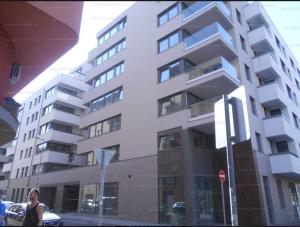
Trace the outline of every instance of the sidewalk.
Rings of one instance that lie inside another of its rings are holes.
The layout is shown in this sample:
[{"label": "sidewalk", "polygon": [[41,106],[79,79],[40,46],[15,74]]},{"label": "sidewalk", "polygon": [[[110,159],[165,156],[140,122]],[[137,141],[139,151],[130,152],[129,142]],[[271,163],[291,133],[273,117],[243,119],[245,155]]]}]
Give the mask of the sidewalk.
[{"label": "sidewalk", "polygon": [[[58,215],[64,220],[68,219],[71,220],[78,220],[86,222],[93,226],[98,224],[99,216],[95,215],[88,215],[77,213],[59,213]],[[149,223],[134,221],[130,221],[114,219],[102,218],[102,221],[103,225],[108,225],[127,226],[161,226],[161,225],[153,223]]]}]

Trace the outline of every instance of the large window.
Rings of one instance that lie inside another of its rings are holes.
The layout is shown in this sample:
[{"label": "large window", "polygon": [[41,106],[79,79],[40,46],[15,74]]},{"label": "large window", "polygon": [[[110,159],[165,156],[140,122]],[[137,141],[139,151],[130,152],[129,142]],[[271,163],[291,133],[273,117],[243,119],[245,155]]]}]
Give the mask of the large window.
[{"label": "large window", "polygon": [[173,5],[167,9],[163,12],[158,15],[158,25],[160,26],[164,24],[176,16],[180,13],[180,5],[181,4],[177,3]]},{"label": "large window", "polygon": [[255,132],[256,141],[257,145],[257,148],[258,152],[263,153],[262,145],[261,136],[259,133]]},{"label": "large window", "polygon": [[183,93],[179,93],[159,100],[159,116],[167,115],[168,114],[182,110],[184,108]]},{"label": "large window", "polygon": [[[100,189],[99,184],[90,184],[86,185],[83,185],[81,207],[81,212],[87,213],[98,214],[99,212],[99,191]],[[119,186],[117,182],[109,182],[104,184],[104,195],[103,214],[106,215],[117,215],[118,213],[118,192]]]},{"label": "large window", "polygon": [[164,135],[159,136],[159,151],[162,151],[177,148],[181,146],[181,136],[180,132],[174,132],[176,133],[172,133]]},{"label": "large window", "polygon": [[107,50],[102,53],[96,58],[96,63],[95,61],[96,66],[100,65],[101,64],[116,54],[122,51],[125,47],[126,40],[124,39],[122,40],[111,47]]},{"label": "large window", "polygon": [[178,60],[170,64],[159,69],[159,82],[162,82],[167,80],[171,78],[176,76],[176,75],[180,74],[180,61]]},{"label": "large window", "polygon": [[158,41],[158,43],[159,53],[160,53],[174,46],[180,42],[180,32],[179,30],[174,33],[170,34],[166,37],[165,37],[162,39]]},{"label": "large window", "polygon": [[119,88],[114,90],[92,101],[91,106],[91,112],[94,112],[111,104],[121,100],[123,96],[123,94],[122,87]]},{"label": "large window", "polygon": [[51,104],[43,108],[42,112],[42,116],[46,115],[51,112],[52,112],[53,108],[53,104]]},{"label": "large window", "polygon": [[46,91],[45,95],[45,99],[53,95],[55,91],[55,87],[54,87],[50,88],[50,89]]},{"label": "large window", "polygon": [[45,150],[56,151],[58,152],[69,153],[71,152],[71,145],[60,144],[58,143],[50,142],[47,142],[37,145],[36,153],[39,153]]},{"label": "large window", "polygon": [[72,133],[72,127],[67,125],[60,124],[60,123],[53,122],[49,122],[45,124],[40,127],[40,134],[42,134],[52,129],[58,131],[69,133]]},{"label": "large window", "polygon": [[[120,150],[120,145],[113,145],[115,146],[106,147],[102,149],[111,150],[115,150],[116,152],[110,162],[110,163],[115,162],[119,160]],[[87,161],[86,165],[88,166],[95,165],[97,164],[96,156],[95,158],[94,152],[89,152],[87,155]]]},{"label": "large window", "polygon": [[114,131],[119,130],[121,126],[121,115],[118,115],[113,117],[95,124],[90,126],[89,129],[89,137],[93,137],[97,136]]},{"label": "large window", "polygon": [[98,87],[100,85],[105,83],[113,78],[118,76],[124,72],[124,62],[122,62],[114,66],[108,70],[98,76],[94,79],[93,80],[92,85],[93,83],[93,87]]},{"label": "large window", "polygon": [[287,141],[279,141],[275,143],[276,145],[277,151],[278,153],[282,153],[289,152],[289,147]]},{"label": "large window", "polygon": [[107,40],[111,38],[114,35],[123,30],[126,25],[127,25],[127,21],[126,17],[125,17],[106,32],[100,36],[98,38],[98,46],[103,43]]},{"label": "large window", "polygon": [[77,91],[73,90],[75,89],[63,87],[59,85],[57,86],[57,90],[58,90],[62,92],[73,96],[78,97]]}]

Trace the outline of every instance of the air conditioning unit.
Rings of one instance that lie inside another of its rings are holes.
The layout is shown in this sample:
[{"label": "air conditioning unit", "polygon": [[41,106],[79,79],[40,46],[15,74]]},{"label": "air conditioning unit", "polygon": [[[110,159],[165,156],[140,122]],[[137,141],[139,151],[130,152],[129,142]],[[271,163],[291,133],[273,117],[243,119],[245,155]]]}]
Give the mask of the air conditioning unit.
[{"label": "air conditioning unit", "polygon": [[22,65],[18,63],[14,63],[12,67],[10,78],[10,84],[16,84],[20,79],[21,75]]}]

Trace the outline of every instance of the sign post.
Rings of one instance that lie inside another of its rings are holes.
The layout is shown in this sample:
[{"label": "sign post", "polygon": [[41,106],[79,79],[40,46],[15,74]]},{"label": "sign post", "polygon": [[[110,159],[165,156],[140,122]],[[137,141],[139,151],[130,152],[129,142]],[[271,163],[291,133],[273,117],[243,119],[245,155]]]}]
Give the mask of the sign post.
[{"label": "sign post", "polygon": [[214,107],[215,117],[215,125],[216,147],[217,149],[221,148],[226,147],[226,153],[228,174],[229,192],[230,205],[231,217],[231,223],[234,227],[238,225],[238,217],[237,206],[236,189],[235,178],[232,143],[239,143],[250,139],[250,134],[247,107],[246,95],[244,86],[241,86],[229,94],[225,94],[222,99],[215,103]]},{"label": "sign post", "polygon": [[223,217],[223,222],[225,226],[226,224],[226,219],[225,204],[224,191],[224,187],[223,185],[226,179],[226,176],[224,171],[222,170],[220,170],[219,173],[219,179],[221,183],[221,187],[222,201]]},{"label": "sign post", "polygon": [[102,224],[102,218],[103,200],[104,190],[105,176],[106,168],[109,163],[113,157],[116,151],[115,150],[111,150],[99,149],[94,151],[95,156],[100,167],[100,182],[99,209],[99,215],[98,226],[101,226]]}]

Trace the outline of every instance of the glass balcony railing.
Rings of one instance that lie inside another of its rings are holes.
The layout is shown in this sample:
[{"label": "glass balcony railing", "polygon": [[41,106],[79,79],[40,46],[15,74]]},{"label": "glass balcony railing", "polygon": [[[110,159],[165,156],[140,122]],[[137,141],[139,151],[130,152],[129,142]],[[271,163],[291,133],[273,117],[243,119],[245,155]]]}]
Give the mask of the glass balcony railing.
[{"label": "glass balcony railing", "polygon": [[216,5],[223,14],[230,20],[231,20],[231,13],[227,6],[222,2],[220,1],[198,1],[190,5],[185,9],[182,11],[183,20],[185,20],[190,17],[199,12],[206,7],[210,5],[216,4]]},{"label": "glass balcony railing", "polygon": [[190,69],[186,72],[188,75],[188,80],[192,80],[212,72],[218,70],[222,68],[231,76],[235,79],[238,80],[237,72],[236,71],[235,67],[224,58],[225,57],[220,56],[206,62],[196,66]]},{"label": "glass balcony railing", "polygon": [[196,103],[195,103],[190,106],[190,118],[192,118],[203,115],[211,113],[215,112],[214,111],[214,104],[223,97],[220,96],[219,96],[206,100]]},{"label": "glass balcony railing", "polygon": [[214,23],[206,27],[191,35],[184,39],[185,47],[185,49],[190,48],[198,44],[212,36],[217,34],[221,35],[224,40],[230,45],[233,47],[233,40],[231,36],[218,22],[214,22]]}]

